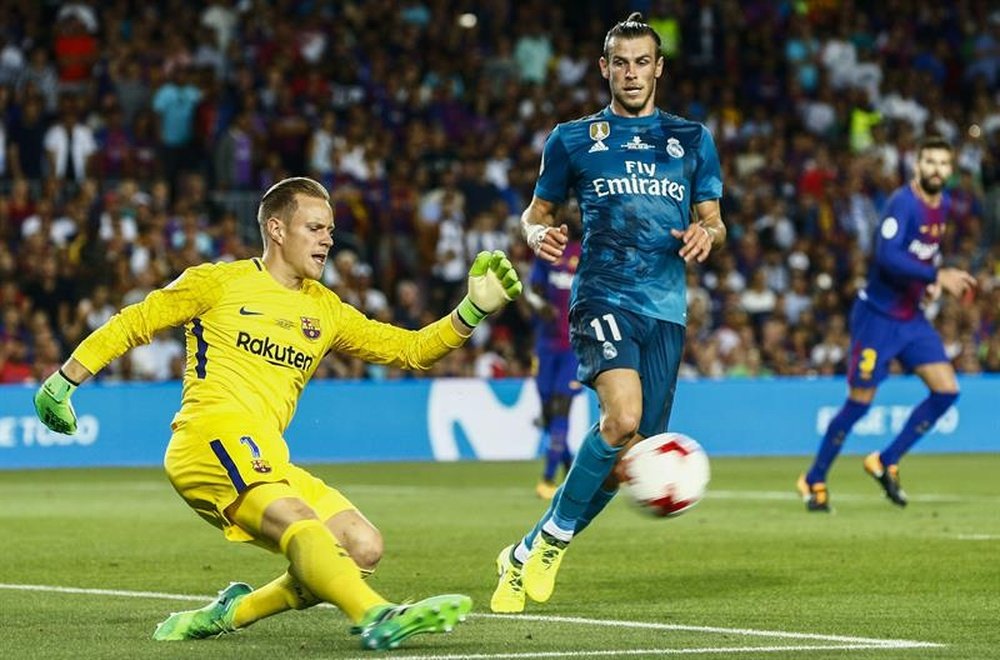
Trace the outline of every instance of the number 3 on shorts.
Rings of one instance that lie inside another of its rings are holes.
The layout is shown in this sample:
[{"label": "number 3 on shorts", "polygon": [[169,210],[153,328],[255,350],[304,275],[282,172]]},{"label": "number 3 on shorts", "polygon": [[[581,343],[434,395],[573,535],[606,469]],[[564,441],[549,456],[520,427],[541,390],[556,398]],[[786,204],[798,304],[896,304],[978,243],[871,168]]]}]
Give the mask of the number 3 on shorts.
[{"label": "number 3 on shorts", "polygon": [[597,341],[604,342],[606,338],[603,325],[601,321],[603,320],[607,325],[613,341],[620,341],[622,337],[616,319],[612,313],[607,313],[599,318],[595,318],[590,321],[589,325],[593,328]]},{"label": "number 3 on shorts", "polygon": [[858,366],[862,378],[866,380],[870,378],[877,362],[877,353],[875,349],[867,348],[862,350],[860,355],[861,357]]}]

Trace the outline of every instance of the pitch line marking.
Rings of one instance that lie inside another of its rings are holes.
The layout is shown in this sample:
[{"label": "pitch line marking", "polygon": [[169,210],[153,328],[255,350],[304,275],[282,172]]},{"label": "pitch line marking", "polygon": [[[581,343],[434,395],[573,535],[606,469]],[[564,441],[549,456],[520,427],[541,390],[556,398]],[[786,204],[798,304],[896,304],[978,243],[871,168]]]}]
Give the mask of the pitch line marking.
[{"label": "pitch line marking", "polygon": [[[752,647],[728,647],[670,648],[603,650],[540,652],[489,654],[410,655],[393,655],[391,660],[492,660],[513,659],[595,657],[686,655],[734,653],[766,653],[796,651],[842,650],[904,649],[920,647],[900,646],[888,646],[881,644],[854,644],[850,645],[803,645]],[[370,660],[371,655],[350,657],[346,660]]]},{"label": "pitch line marking", "polygon": [[[836,642],[832,645],[810,645],[767,647],[742,647],[595,651],[540,652],[516,654],[490,654],[419,656],[393,656],[393,660],[407,660],[419,658],[426,660],[490,660],[496,658],[549,658],[591,656],[659,654],[674,654],[768,652],[799,650],[903,649],[914,648],[939,648],[946,645],[931,642],[764,630],[617,620],[594,619],[578,617],[539,615],[504,615],[485,613],[470,614],[474,618],[531,621],[625,628],[731,634],[746,636]],[[40,592],[202,602],[209,601],[213,597],[149,591],[86,588],[46,585],[0,583],[0,590]]]},{"label": "pitch line marking", "polygon": [[[802,497],[791,489],[784,491],[749,490],[715,490],[709,489],[706,494],[707,499],[758,501],[800,501]],[[1000,503],[1000,497],[987,495],[965,495],[942,493],[909,494],[910,501],[943,504],[992,503]],[[142,482],[118,482],[108,486],[120,491],[153,491],[167,493],[162,484]],[[454,491],[452,486],[393,486],[393,497],[402,494],[423,494],[440,491]],[[362,483],[344,486],[342,490],[361,494],[379,496],[385,494],[385,485]],[[523,496],[527,491],[521,487],[472,487],[468,488],[481,493],[489,493],[499,496]],[[879,495],[873,490],[871,495],[838,492],[837,499],[847,501],[868,501],[878,499]],[[58,488],[67,491],[92,491],[92,485],[83,483],[63,483]],[[37,490],[37,485],[30,483],[3,484],[3,490]]]},{"label": "pitch line marking", "polygon": [[483,613],[474,615],[479,618],[486,618],[533,621],[627,628],[632,628],[671,631],[700,632],[762,637],[839,642],[847,644],[871,644],[889,647],[899,644],[906,645],[900,648],[909,648],[911,644],[920,647],[940,647],[940,644],[907,640],[886,639],[822,634],[719,627],[620,620],[610,620],[550,615],[507,615]]},{"label": "pitch line marking", "polygon": [[1000,540],[1000,534],[971,533],[973,534],[958,534],[953,537],[959,540],[970,541],[991,541]]},{"label": "pitch line marking", "polygon": [[[794,488],[784,491],[754,490],[714,490],[710,488],[705,495],[706,499],[761,501],[800,501],[802,496],[794,492]],[[947,504],[984,503],[1000,503],[1000,497],[985,495],[964,495],[944,493],[909,494],[909,500],[916,502]],[[385,485],[361,483],[350,485],[345,485],[342,490],[349,493],[362,493],[378,496],[385,495]],[[447,486],[393,486],[394,497],[404,493],[425,494],[430,491],[450,491],[454,488]],[[523,496],[527,491],[521,487],[502,487],[484,486],[469,488],[478,492],[486,492],[506,496]],[[855,493],[838,493],[837,500],[858,501],[878,500],[879,494],[874,489],[870,495]]]},{"label": "pitch line marking", "polygon": [[[801,496],[792,490],[787,491],[725,490],[713,490],[709,489],[704,496],[709,499],[732,499],[758,501],[768,501],[801,500]],[[908,495],[910,500],[928,503],[945,503],[996,502],[999,498],[987,496],[962,495],[933,493]],[[837,500],[862,501],[877,499],[874,490],[871,496],[867,495],[847,493],[837,493]]]}]

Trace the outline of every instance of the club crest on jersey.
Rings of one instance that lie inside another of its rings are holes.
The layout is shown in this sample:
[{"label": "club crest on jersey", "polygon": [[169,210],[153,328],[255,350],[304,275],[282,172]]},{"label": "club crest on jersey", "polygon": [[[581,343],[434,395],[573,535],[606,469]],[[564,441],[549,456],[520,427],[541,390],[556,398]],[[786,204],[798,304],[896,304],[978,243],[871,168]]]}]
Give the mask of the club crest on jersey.
[{"label": "club crest on jersey", "polygon": [[609,360],[613,360],[618,356],[618,352],[614,345],[609,341],[605,341],[602,346],[602,351],[604,359]]},{"label": "club crest on jersey", "polygon": [[669,155],[675,158],[679,158],[683,157],[685,152],[678,139],[673,137],[667,139],[666,151]]},{"label": "club crest on jersey", "polygon": [[589,124],[589,136],[595,143],[591,147],[587,153],[591,153],[603,151],[607,151],[608,147],[602,142],[610,136],[610,126],[608,121],[600,121]]},{"label": "club crest on jersey", "polygon": [[272,472],[272,468],[268,460],[261,458],[261,452],[258,446],[251,436],[241,436],[240,443],[247,447],[251,456],[251,464],[253,471],[264,474]]},{"label": "club crest on jersey", "polygon": [[259,473],[266,474],[271,472],[272,468],[269,463],[266,459],[251,459],[251,463],[253,470]]},{"label": "club crest on jersey", "polygon": [[319,325],[319,319],[307,317],[300,317],[301,321],[301,328],[304,335],[307,339],[314,340],[319,339],[321,332]]}]

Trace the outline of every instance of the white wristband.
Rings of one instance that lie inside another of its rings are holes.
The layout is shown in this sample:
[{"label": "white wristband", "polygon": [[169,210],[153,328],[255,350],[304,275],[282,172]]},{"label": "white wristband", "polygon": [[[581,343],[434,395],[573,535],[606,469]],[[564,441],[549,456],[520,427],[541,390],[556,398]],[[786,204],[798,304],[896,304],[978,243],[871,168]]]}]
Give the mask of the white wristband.
[{"label": "white wristband", "polygon": [[537,254],[547,234],[551,227],[537,224],[526,225],[525,232],[525,239],[530,249]]}]

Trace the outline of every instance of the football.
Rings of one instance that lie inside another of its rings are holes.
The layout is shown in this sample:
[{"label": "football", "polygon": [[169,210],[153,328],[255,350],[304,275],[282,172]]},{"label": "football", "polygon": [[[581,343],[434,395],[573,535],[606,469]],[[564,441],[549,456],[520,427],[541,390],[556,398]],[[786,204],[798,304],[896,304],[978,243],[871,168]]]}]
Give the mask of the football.
[{"label": "football", "polygon": [[685,512],[697,504],[703,497],[710,479],[710,469],[707,455],[699,443],[687,436],[679,433],[665,433],[646,438],[628,449],[622,459],[620,473],[625,490],[642,511],[657,517],[673,517]]}]

